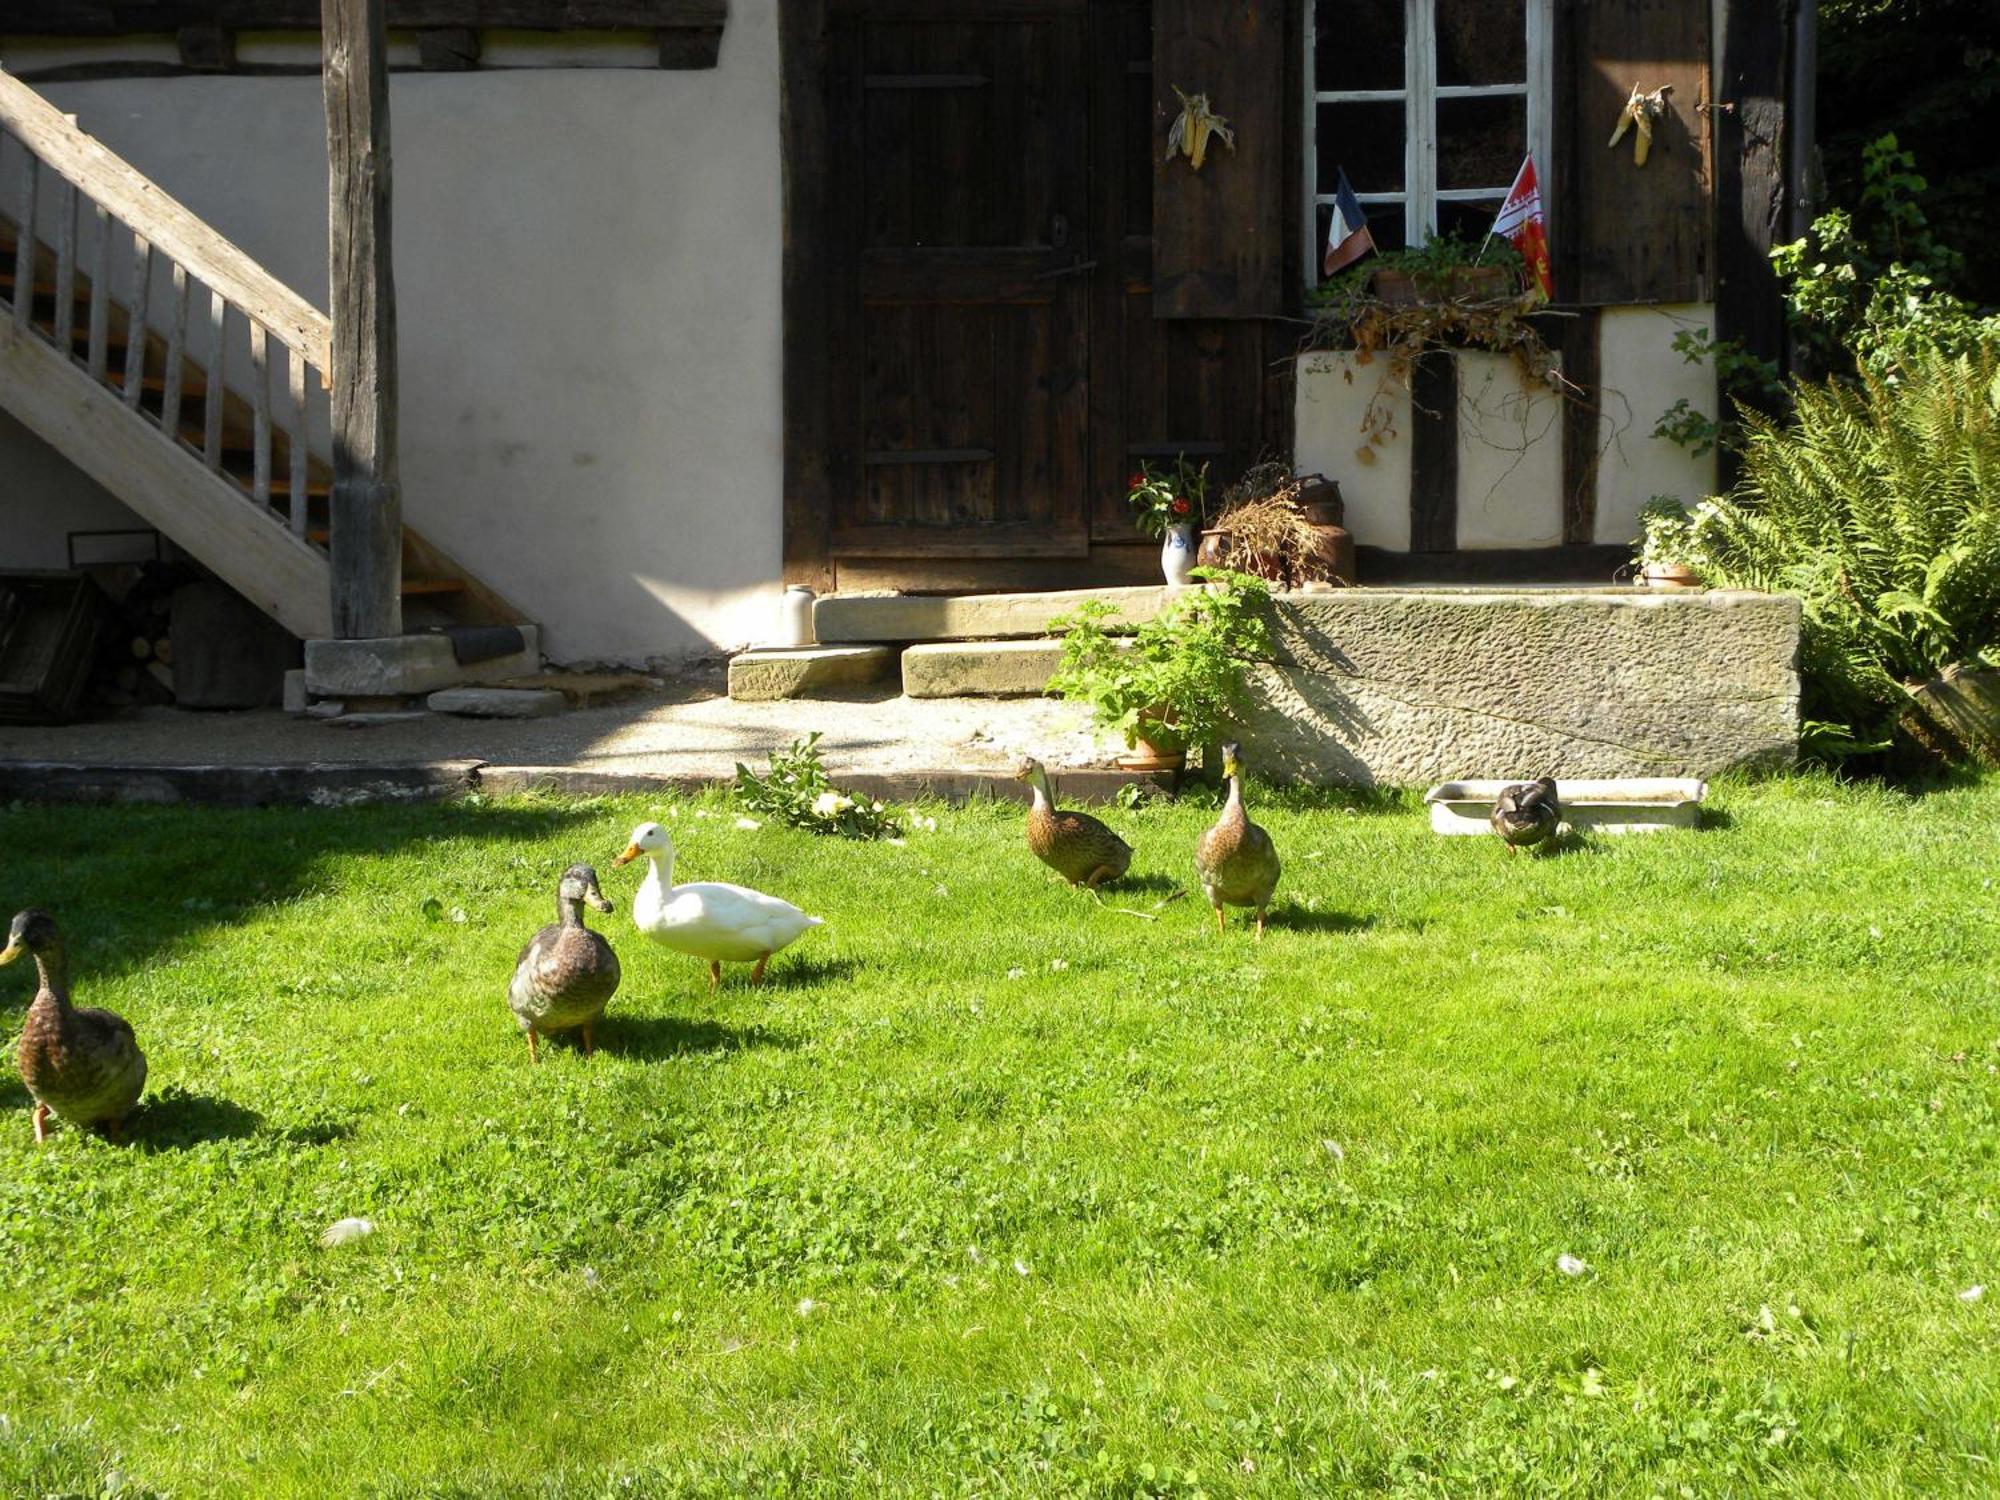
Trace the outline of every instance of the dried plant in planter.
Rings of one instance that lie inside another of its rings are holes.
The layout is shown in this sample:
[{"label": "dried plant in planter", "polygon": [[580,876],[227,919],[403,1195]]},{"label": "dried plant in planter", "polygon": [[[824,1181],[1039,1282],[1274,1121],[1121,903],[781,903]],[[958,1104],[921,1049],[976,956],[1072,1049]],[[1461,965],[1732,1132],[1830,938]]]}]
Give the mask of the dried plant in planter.
[{"label": "dried plant in planter", "polygon": [[1323,528],[1309,520],[1301,498],[1305,487],[1289,466],[1278,461],[1255,465],[1223,493],[1223,507],[1210,529],[1226,535],[1228,552],[1218,561],[1291,590],[1310,580],[1326,581],[1322,555]]}]

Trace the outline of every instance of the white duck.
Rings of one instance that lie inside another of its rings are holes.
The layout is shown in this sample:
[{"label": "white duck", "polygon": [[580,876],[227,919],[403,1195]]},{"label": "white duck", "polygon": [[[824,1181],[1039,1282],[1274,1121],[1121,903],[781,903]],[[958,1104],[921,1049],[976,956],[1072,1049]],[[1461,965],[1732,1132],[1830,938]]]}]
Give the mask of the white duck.
[{"label": "white duck", "polygon": [[776,897],[733,884],[705,881],[674,886],[671,879],[675,848],[664,827],[648,821],[634,829],[627,847],[614,862],[621,866],[643,855],[649,860],[649,870],[633,901],[632,914],[637,929],[660,944],[708,961],[712,991],[720,984],[722,962],[754,962],[752,984],[760,982],[769,958],[824,921]]}]

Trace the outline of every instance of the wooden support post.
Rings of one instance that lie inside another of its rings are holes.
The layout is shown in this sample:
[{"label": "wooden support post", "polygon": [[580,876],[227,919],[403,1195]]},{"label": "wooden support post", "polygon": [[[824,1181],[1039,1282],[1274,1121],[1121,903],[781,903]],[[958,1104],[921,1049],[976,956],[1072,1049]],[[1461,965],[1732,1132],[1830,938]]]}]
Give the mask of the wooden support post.
[{"label": "wooden support post", "polygon": [[403,526],[397,455],[396,323],[391,255],[391,168],[388,81],[383,0],[322,0],[324,76],[330,171],[331,412],[334,477],[330,504],[331,603],[335,637],[353,639],[400,635],[402,628],[400,593]]}]

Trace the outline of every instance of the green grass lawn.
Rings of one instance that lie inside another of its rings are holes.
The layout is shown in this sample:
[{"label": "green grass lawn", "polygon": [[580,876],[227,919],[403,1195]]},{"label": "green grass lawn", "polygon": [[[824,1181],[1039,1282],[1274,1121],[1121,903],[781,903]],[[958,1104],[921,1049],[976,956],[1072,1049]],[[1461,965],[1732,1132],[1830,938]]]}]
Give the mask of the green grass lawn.
[{"label": "green grass lawn", "polygon": [[[901,848],[742,828],[720,798],[674,807],[684,877],[744,880],[827,917],[753,992],[740,968],[713,1000],[697,963],[640,944],[625,913],[638,875],[610,867],[632,823],[667,807],[623,801],[264,812],[37,808],[0,810],[0,905],[47,904],[67,924],[77,997],[126,1014],[152,1058],[152,1091],[123,1149],[63,1128],[38,1152],[11,1065],[0,1078],[0,1495],[567,1497],[774,1494],[1990,1494],[2000,1491],[2000,780],[1911,797],[1807,779],[1718,789],[1714,827],[1536,857],[1431,835],[1415,800],[1261,799],[1287,868],[1268,938],[1217,937],[1198,895],[1137,918],[1188,879],[1199,806],[1110,814],[1136,846],[1135,884],[1100,906],[1049,878],[1024,849],[1017,809],[942,810]],[[591,1060],[558,1043],[535,1070],[503,999],[513,960],[576,858],[602,870],[627,977]],[[10,1044],[34,985],[24,965],[0,972],[0,1029]],[[320,1231],[349,1214],[377,1222],[372,1238],[323,1250]]]}]

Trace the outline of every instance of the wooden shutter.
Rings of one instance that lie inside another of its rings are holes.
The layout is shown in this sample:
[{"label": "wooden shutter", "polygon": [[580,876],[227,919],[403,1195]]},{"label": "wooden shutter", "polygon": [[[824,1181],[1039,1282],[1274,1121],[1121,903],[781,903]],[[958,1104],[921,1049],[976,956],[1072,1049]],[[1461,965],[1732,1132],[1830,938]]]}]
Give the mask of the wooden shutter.
[{"label": "wooden shutter", "polygon": [[[1211,0],[1155,0],[1153,12],[1153,314],[1163,318],[1245,318],[1283,313],[1285,123],[1287,11],[1281,0],[1218,4]],[[1166,160],[1167,132],[1182,107],[1174,89],[1206,95],[1213,112],[1225,118],[1236,135],[1233,151],[1214,140],[1199,173],[1181,155]]]},{"label": "wooden shutter", "polygon": [[[1710,117],[1710,0],[1572,0],[1565,8],[1566,37],[1558,89],[1565,113],[1562,209],[1551,225],[1558,258],[1558,300],[1579,305],[1707,301],[1712,291],[1713,181]],[[1634,166],[1634,131],[1613,147],[1606,145],[1634,85],[1647,92],[1671,84],[1664,113],[1655,120],[1650,156],[1645,166]]]}]

